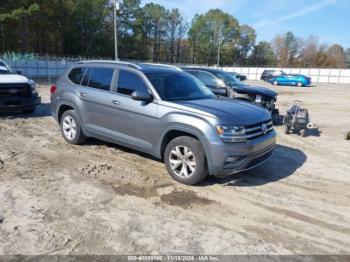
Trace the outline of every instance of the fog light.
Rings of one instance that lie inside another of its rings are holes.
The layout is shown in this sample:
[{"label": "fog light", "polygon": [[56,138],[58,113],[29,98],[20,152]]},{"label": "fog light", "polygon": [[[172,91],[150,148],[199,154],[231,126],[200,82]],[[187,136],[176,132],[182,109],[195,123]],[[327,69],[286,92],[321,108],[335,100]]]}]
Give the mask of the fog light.
[{"label": "fog light", "polygon": [[239,157],[228,157],[226,160],[227,163],[231,163],[239,160],[241,158]]}]

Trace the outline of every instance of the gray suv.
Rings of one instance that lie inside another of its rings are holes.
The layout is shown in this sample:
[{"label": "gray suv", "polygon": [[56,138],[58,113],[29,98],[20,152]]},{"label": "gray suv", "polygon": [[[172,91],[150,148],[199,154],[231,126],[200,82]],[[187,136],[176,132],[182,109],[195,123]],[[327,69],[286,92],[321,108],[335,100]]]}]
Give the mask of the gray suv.
[{"label": "gray suv", "polygon": [[271,116],[268,111],[248,102],[217,97],[201,82],[191,75],[176,67],[153,64],[133,64],[124,62],[91,61],[77,63],[51,87],[52,114],[59,124],[64,138],[68,143],[75,144],[83,143],[87,137],[92,137],[138,150],[164,160],[167,170],[176,181],[190,185],[197,184],[209,175],[220,177],[236,173],[256,167],[272,155],[276,142],[276,134],[272,126]]}]

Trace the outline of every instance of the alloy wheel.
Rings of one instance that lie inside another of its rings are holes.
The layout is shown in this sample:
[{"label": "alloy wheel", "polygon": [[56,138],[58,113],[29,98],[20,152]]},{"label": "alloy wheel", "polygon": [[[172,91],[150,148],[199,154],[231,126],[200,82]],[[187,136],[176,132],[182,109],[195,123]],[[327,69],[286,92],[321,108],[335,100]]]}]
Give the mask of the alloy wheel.
[{"label": "alloy wheel", "polygon": [[196,161],[195,157],[193,153],[188,147],[184,146],[175,146],[171,151],[169,156],[169,160],[170,166],[173,172],[178,176],[182,178],[187,178],[191,176],[195,173],[196,167]]},{"label": "alloy wheel", "polygon": [[67,115],[63,120],[63,124],[62,129],[63,127],[63,132],[66,138],[70,140],[73,140],[75,137],[77,133],[77,127],[75,121],[71,116]]}]

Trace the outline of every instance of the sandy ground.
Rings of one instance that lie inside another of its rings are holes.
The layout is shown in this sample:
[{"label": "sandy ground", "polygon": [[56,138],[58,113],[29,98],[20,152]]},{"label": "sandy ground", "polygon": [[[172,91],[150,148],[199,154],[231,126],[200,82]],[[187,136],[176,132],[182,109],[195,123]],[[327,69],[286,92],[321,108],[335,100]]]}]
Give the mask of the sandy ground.
[{"label": "sandy ground", "polygon": [[346,129],[350,129],[350,86],[321,85],[309,88],[273,87],[280,93],[278,105],[282,113],[296,100],[302,100],[310,112],[312,120],[319,128],[304,139],[295,135],[284,135],[282,126],[277,127],[278,135],[278,147],[273,158],[257,169],[223,179],[209,179],[199,186],[191,187],[178,184],[171,180],[162,163],[142,154],[96,140],[89,140],[84,146],[71,146],[64,141],[55,122],[50,115],[48,86],[43,86],[38,90],[44,101],[33,116],[21,115],[2,117],[0,121],[0,214],[6,218],[0,226],[0,254],[206,254],[350,254],[350,142],[345,142],[343,136]]}]

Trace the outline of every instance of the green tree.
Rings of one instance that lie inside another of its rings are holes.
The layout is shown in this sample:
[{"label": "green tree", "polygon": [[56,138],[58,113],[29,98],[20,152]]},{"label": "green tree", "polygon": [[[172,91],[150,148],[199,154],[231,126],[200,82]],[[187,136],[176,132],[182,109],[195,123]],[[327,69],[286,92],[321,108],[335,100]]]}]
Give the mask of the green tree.
[{"label": "green tree", "polygon": [[197,62],[205,64],[215,64],[216,62],[219,45],[222,46],[222,52],[231,55],[223,57],[222,63],[227,64],[233,63],[233,55],[236,43],[239,37],[239,24],[236,18],[218,9],[210,10],[205,15],[197,15],[192,22],[189,32],[189,38],[190,38],[193,51],[193,62]]},{"label": "green tree", "polygon": [[272,47],[271,47],[270,43],[266,42],[259,42],[258,44],[254,46],[252,53],[252,54],[249,60],[251,65],[260,66],[271,66],[275,65],[275,59]]},{"label": "green tree", "polygon": [[241,25],[239,29],[239,36],[237,45],[238,49],[237,51],[238,55],[235,60],[239,63],[237,64],[243,65],[247,62],[248,56],[255,44],[256,38],[257,36],[255,30],[251,27],[247,25]]}]

